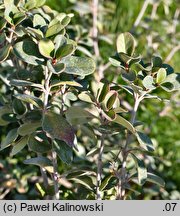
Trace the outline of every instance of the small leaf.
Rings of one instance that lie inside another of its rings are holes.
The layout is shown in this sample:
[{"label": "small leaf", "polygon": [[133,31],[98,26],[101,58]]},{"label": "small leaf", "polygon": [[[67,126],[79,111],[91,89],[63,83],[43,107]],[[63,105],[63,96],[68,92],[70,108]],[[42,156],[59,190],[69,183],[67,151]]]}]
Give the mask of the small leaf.
[{"label": "small leaf", "polygon": [[130,56],[132,56],[134,54],[135,46],[135,42],[134,38],[129,32],[125,32],[125,33],[120,34],[117,39],[116,46],[117,44],[117,50],[119,54],[121,52],[127,54]]},{"label": "small leaf", "polygon": [[111,95],[107,101],[106,106],[108,110],[112,108],[117,98],[117,92],[114,91],[112,95]]},{"label": "small leaf", "polygon": [[36,97],[31,95],[22,94],[18,94],[14,96],[16,97],[16,98],[28,103],[30,103],[39,108],[42,108],[43,107],[43,103],[40,99]]},{"label": "small leaf", "polygon": [[169,75],[168,75],[164,81],[161,85],[162,88],[162,84],[169,83],[173,84],[171,86],[173,85],[173,88],[169,88],[167,90],[169,89],[169,91],[173,91],[178,90],[180,89],[180,73],[173,73]]},{"label": "small leaf", "polygon": [[78,75],[82,76],[86,76],[94,72],[96,67],[94,60],[88,57],[81,57],[72,56],[68,57],[65,57],[60,61],[66,65],[65,73]]},{"label": "small leaf", "polygon": [[102,89],[101,88],[98,100],[100,104],[105,98],[107,94],[110,90],[110,88],[108,84],[106,83],[104,83]]},{"label": "small leaf", "polygon": [[48,142],[48,138],[46,136],[43,132],[36,132],[38,133],[33,133],[29,136],[28,145],[31,150],[37,153],[45,153],[50,151],[51,149],[52,151],[52,145]]},{"label": "small leaf", "polygon": [[16,86],[20,86],[24,87],[27,86],[31,86],[35,87],[43,89],[42,88],[44,87],[40,84],[37,84],[29,81],[23,80],[12,79],[10,82],[11,85]]},{"label": "small leaf", "polygon": [[33,19],[33,27],[38,30],[40,30],[36,28],[40,28],[46,26],[46,22],[44,18],[39,14],[34,14]]},{"label": "small leaf", "polygon": [[45,39],[40,40],[38,44],[39,50],[40,53],[47,58],[52,58],[53,56],[55,47],[52,41],[48,39],[45,38]]},{"label": "small leaf", "polygon": [[119,124],[126,128],[134,134],[135,133],[135,129],[131,123],[122,117],[118,115],[116,115],[116,120],[115,118],[114,122]]},{"label": "small leaf", "polygon": [[13,156],[22,150],[27,144],[28,140],[28,136],[26,136],[22,138],[18,141],[17,141],[13,147],[11,152],[10,155]]},{"label": "small leaf", "polygon": [[3,46],[0,50],[0,63],[6,60],[9,55],[11,48],[12,48],[10,44]]},{"label": "small leaf", "polygon": [[64,163],[69,164],[72,162],[73,156],[72,148],[65,143],[65,142],[58,140],[57,140],[53,142],[53,147],[57,154],[61,161],[62,160]]},{"label": "small leaf", "polygon": [[49,136],[54,139],[62,140],[63,141],[71,147],[74,146],[74,142],[75,136],[74,131],[72,127],[67,121],[66,119],[59,114],[57,114],[49,110],[48,111],[44,113],[42,124],[43,129],[47,134]]},{"label": "small leaf", "polygon": [[71,106],[73,107],[71,107],[67,110],[65,114],[68,121],[69,122],[73,125],[83,124],[86,123],[94,118],[95,116],[92,115],[92,114],[81,107]]},{"label": "small leaf", "polygon": [[64,85],[78,87],[82,87],[82,85],[74,81],[61,81],[57,82],[53,82],[51,85],[51,87],[54,87]]},{"label": "small leaf", "polygon": [[152,173],[147,173],[147,181],[150,182],[151,182],[160,186],[160,187],[164,187],[165,185],[165,183],[163,179],[156,175]]},{"label": "small leaf", "polygon": [[103,114],[105,118],[109,121],[112,121],[116,119],[116,114],[114,110],[112,108],[111,110],[105,111],[103,111]]},{"label": "small leaf", "polygon": [[162,83],[166,78],[166,70],[164,68],[160,68],[157,73],[156,83],[157,82],[158,83]]},{"label": "small leaf", "polygon": [[4,117],[3,119],[4,115],[11,113],[12,111],[9,107],[5,106],[1,107],[0,108],[0,126],[4,126],[9,124],[9,122],[5,120],[4,121]]},{"label": "small leaf", "polygon": [[7,147],[13,143],[17,138],[18,136],[17,132],[17,128],[10,130],[7,135],[5,139],[2,141],[1,146],[1,150],[5,149]]},{"label": "small leaf", "polygon": [[13,106],[13,110],[16,114],[21,115],[25,114],[26,110],[26,107],[21,100],[14,98],[12,105]]},{"label": "small leaf", "polygon": [[162,58],[159,56],[153,56],[152,61],[152,66],[155,67],[159,67],[159,69],[162,65]]},{"label": "small leaf", "polygon": [[60,59],[73,53],[74,51],[74,46],[71,44],[66,44],[62,46],[57,49],[55,55],[56,59]]},{"label": "small leaf", "polygon": [[47,61],[47,66],[50,71],[54,74],[58,74],[62,73],[65,69],[65,64],[63,63],[58,63],[54,65],[49,61]]},{"label": "small leaf", "polygon": [[22,136],[30,135],[31,134],[36,131],[36,129],[40,127],[41,126],[41,122],[27,122],[29,123],[25,123],[21,125],[18,129],[18,134]]},{"label": "small leaf", "polygon": [[173,91],[174,89],[174,87],[172,83],[168,82],[165,82],[161,83],[161,88],[166,91],[169,92]]},{"label": "small leaf", "polygon": [[83,92],[79,94],[78,97],[80,100],[90,103],[94,103],[94,99],[92,95],[88,92]]},{"label": "small leaf", "polygon": [[147,170],[146,168],[143,160],[138,158],[133,154],[131,153],[132,156],[135,162],[137,168],[138,176],[138,181],[140,185],[142,185],[146,182],[147,178]]},{"label": "small leaf", "polygon": [[110,175],[106,177],[102,182],[100,186],[100,190],[103,191],[106,187],[108,184],[110,180],[110,179],[114,176]]},{"label": "small leaf", "polygon": [[154,82],[153,77],[149,75],[145,77],[142,82],[144,87],[147,89],[148,89],[152,90],[156,88]]},{"label": "small leaf", "polygon": [[18,42],[14,45],[13,50],[15,55],[19,58],[25,62],[29,64],[36,65],[43,64],[44,62],[44,60],[39,52],[38,47],[36,43],[30,40],[26,39],[25,40]]},{"label": "small leaf", "polygon": [[137,139],[139,143],[142,147],[143,148],[148,151],[154,151],[154,147],[152,142],[150,138],[145,134],[141,132],[137,132],[136,135]]},{"label": "small leaf", "polygon": [[131,70],[127,72],[123,70],[121,75],[123,80],[125,80],[127,82],[128,81],[129,82],[133,82],[136,78],[136,73],[135,72]]},{"label": "small leaf", "polygon": [[113,57],[109,57],[109,60],[112,65],[116,67],[119,67],[121,64],[120,58],[116,56],[111,56]]},{"label": "small leaf", "polygon": [[64,27],[60,22],[57,22],[57,23],[49,27],[48,28],[46,32],[46,35],[45,35],[47,38],[53,36],[57,35]]},{"label": "small leaf", "polygon": [[46,169],[46,167],[48,167],[52,166],[52,164],[51,160],[46,157],[38,156],[40,157],[31,158],[24,161],[24,164],[30,164],[39,166]]},{"label": "small leaf", "polygon": [[126,110],[121,107],[118,107],[114,109],[115,113],[119,113],[128,112],[128,110]]}]

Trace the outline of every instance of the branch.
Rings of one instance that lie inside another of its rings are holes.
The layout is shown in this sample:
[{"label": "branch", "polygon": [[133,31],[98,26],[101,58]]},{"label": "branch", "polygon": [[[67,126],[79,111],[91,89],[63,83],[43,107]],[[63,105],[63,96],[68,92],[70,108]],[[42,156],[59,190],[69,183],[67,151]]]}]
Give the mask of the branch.
[{"label": "branch", "polygon": [[175,46],[171,51],[167,57],[166,56],[165,62],[169,62],[178,50],[180,50],[180,44],[176,46]]},{"label": "branch", "polygon": [[134,28],[138,26],[147,8],[149,3],[149,0],[145,0],[143,5],[138,15],[138,16],[135,21],[133,27]]},{"label": "branch", "polygon": [[98,31],[97,24],[98,20],[97,22],[98,14],[98,6],[99,0],[92,0],[92,8],[93,22],[92,35],[93,39],[93,43],[95,55],[97,57],[99,57],[100,53],[99,54],[98,38]]},{"label": "branch", "polygon": [[100,188],[102,176],[102,157],[104,149],[104,142],[105,136],[106,135],[102,134],[100,144],[98,159],[97,170],[97,185],[96,192],[97,200],[101,200],[101,193],[99,188]]}]

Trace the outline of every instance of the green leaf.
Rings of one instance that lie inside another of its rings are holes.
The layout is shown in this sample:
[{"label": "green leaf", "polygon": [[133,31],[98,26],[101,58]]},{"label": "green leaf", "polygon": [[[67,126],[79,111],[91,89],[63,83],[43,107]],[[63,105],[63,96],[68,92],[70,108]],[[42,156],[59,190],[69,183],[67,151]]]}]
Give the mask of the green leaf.
[{"label": "green leaf", "polygon": [[55,47],[52,41],[46,38],[45,38],[41,40],[40,40],[38,44],[39,51],[41,54],[42,55],[46,57],[47,58],[53,58],[54,52]]},{"label": "green leaf", "polygon": [[114,109],[115,113],[119,113],[128,112],[128,110],[126,110],[121,107],[118,107]]},{"label": "green leaf", "polygon": [[152,142],[150,138],[145,134],[141,132],[137,132],[136,135],[138,141],[141,147],[148,151],[152,151],[150,152],[154,151],[154,147]]},{"label": "green leaf", "polygon": [[53,82],[51,85],[51,87],[54,87],[64,85],[78,87],[82,87],[82,85],[74,81],[55,81],[57,82]]},{"label": "green leaf", "polygon": [[25,40],[18,42],[14,45],[13,50],[15,55],[23,61],[29,64],[36,65],[43,64],[44,62],[44,60],[39,52],[38,47],[38,45],[34,42],[30,40],[26,39]]},{"label": "green leaf", "polygon": [[98,99],[99,103],[101,103],[105,98],[107,94],[110,90],[110,88],[108,84],[106,83],[104,83],[102,89],[101,88],[100,93]]},{"label": "green leaf", "polygon": [[108,99],[106,103],[106,106],[108,110],[112,108],[117,98],[117,92],[113,91],[115,92],[112,92],[112,94]]},{"label": "green leaf", "polygon": [[138,181],[140,185],[142,185],[146,182],[147,178],[147,168],[146,168],[143,160],[138,158],[133,154],[131,153],[132,156],[135,162],[137,168],[138,176]]},{"label": "green leaf", "polygon": [[36,28],[40,28],[43,27],[47,25],[45,19],[39,14],[35,14],[33,17],[33,27],[37,29],[38,30],[40,30]]},{"label": "green leaf", "polygon": [[104,179],[103,179],[101,184],[99,188],[101,191],[110,190],[108,189],[114,188],[117,183],[117,178],[111,175],[109,175]]},{"label": "green leaf", "polygon": [[154,82],[153,77],[149,75],[145,77],[142,82],[144,87],[147,89],[148,89],[152,90],[156,88]]},{"label": "green leaf", "polygon": [[25,13],[21,12],[18,12],[14,14],[13,18],[13,22],[15,26],[16,26],[22,22],[24,19],[25,21],[26,16]]},{"label": "green leaf", "polygon": [[73,56],[69,57],[65,57],[60,61],[66,65],[65,73],[78,75],[82,76],[86,76],[94,72],[96,67],[94,60],[88,57],[80,57]]},{"label": "green leaf", "polygon": [[161,85],[162,88],[162,84],[169,83],[171,83],[173,86],[173,88],[169,88],[169,91],[173,91],[178,90],[180,89],[180,73],[173,73],[169,75],[168,75],[164,81]]},{"label": "green leaf", "polygon": [[152,173],[147,173],[147,181],[158,185],[161,187],[164,187],[165,185],[165,183],[163,179],[156,175]]},{"label": "green leaf", "polygon": [[49,61],[47,61],[47,66],[50,71],[54,74],[58,74],[62,73],[65,69],[65,64],[63,63],[58,63],[54,65]]},{"label": "green leaf", "polygon": [[105,111],[103,109],[102,113],[103,111],[103,115],[108,121],[112,121],[116,119],[116,114],[114,110],[112,108],[111,110]]},{"label": "green leaf", "polygon": [[48,28],[45,35],[47,38],[53,36],[57,35],[64,27],[60,22],[57,22],[57,23],[49,27]]},{"label": "green leaf", "polygon": [[21,115],[25,114],[26,110],[26,106],[22,103],[22,101],[15,98],[14,99],[12,105],[13,106],[13,110],[16,114]]},{"label": "green leaf", "polygon": [[135,130],[135,129],[131,123],[122,117],[118,115],[117,115],[115,120],[114,121],[114,122],[119,124],[126,128],[131,132],[132,132],[134,135],[136,131]]},{"label": "green leaf", "polygon": [[24,7],[28,10],[30,10],[36,7],[37,0],[28,0],[25,5]]},{"label": "green leaf", "polygon": [[65,143],[65,142],[58,140],[57,140],[53,142],[53,147],[58,156],[64,163],[69,164],[72,162],[73,156],[72,148]]},{"label": "green leaf", "polygon": [[81,107],[71,106],[73,107],[71,107],[66,111],[65,116],[66,114],[66,119],[73,125],[83,124],[89,122],[87,121],[91,121],[94,118],[96,117],[93,115],[92,114]]},{"label": "green leaf", "polygon": [[0,50],[0,63],[6,60],[9,55],[11,48],[12,48],[10,44],[3,46]]},{"label": "green leaf", "polygon": [[22,150],[27,144],[28,140],[28,136],[24,136],[26,137],[22,137],[19,141],[16,142],[11,151],[10,155],[13,156]]},{"label": "green leaf", "polygon": [[80,100],[90,103],[94,103],[94,99],[95,100],[92,95],[88,92],[83,92],[79,94],[78,97]]},{"label": "green leaf", "polygon": [[52,146],[48,141],[48,139],[46,135],[42,132],[36,132],[38,133],[33,133],[29,136],[28,145],[31,150],[37,153],[45,153],[50,151],[51,149],[52,151]]},{"label": "green leaf", "polygon": [[40,84],[37,84],[29,81],[23,80],[12,79],[10,82],[11,85],[16,86],[20,86],[24,87],[27,86],[31,86],[35,87],[43,89],[42,88],[44,87]]},{"label": "green leaf", "polygon": [[153,56],[152,61],[152,66],[155,67],[159,67],[159,69],[162,65],[162,58],[159,56]]},{"label": "green leaf", "polygon": [[80,177],[75,177],[70,179],[71,181],[72,179],[75,183],[80,184],[84,186],[91,191],[94,191],[94,188],[95,186],[93,182],[91,177],[89,176],[78,176]]},{"label": "green leaf", "polygon": [[0,30],[2,30],[5,26],[7,22],[4,18],[0,16]]},{"label": "green leaf", "polygon": [[120,103],[119,105],[118,93],[116,91],[112,90],[110,91],[106,94],[105,98],[102,103],[102,105],[105,111],[109,111],[112,107],[114,108],[119,107]]},{"label": "green leaf", "polygon": [[166,91],[169,92],[173,91],[174,89],[174,87],[172,83],[170,82],[163,82],[165,83],[161,83],[161,88]]},{"label": "green leaf", "polygon": [[4,120],[3,116],[12,112],[12,111],[9,107],[5,106],[1,107],[0,108],[0,126],[4,126],[9,124],[9,122],[5,120]]},{"label": "green leaf", "polygon": [[118,67],[121,65],[121,62],[119,58],[120,57],[114,56],[110,57],[109,56],[109,60],[110,62],[113,66]]},{"label": "green leaf", "polygon": [[71,44],[66,44],[62,46],[57,49],[55,55],[56,59],[58,59],[58,60],[73,53],[74,51],[74,46]]},{"label": "green leaf", "polygon": [[[119,56],[122,62],[128,64],[130,66],[135,63],[138,63],[140,60],[140,56],[130,56],[126,54],[121,52],[122,53],[118,53]],[[120,67],[125,68],[123,66]]]},{"label": "green leaf", "polygon": [[166,78],[166,70],[164,68],[160,68],[157,73],[156,83],[162,83]]},{"label": "green leaf", "polygon": [[62,46],[66,44],[67,44],[67,38],[63,35],[58,35],[54,38],[55,50],[56,52],[57,50],[58,49]]},{"label": "green leaf", "polygon": [[46,157],[38,156],[40,157],[31,158],[24,161],[24,164],[30,164],[39,166],[46,169],[47,167],[51,167],[52,165],[52,164],[51,160]]},{"label": "green leaf", "polygon": [[122,53],[121,52],[130,55],[128,56],[132,56],[134,54],[135,46],[135,42],[134,38],[129,32],[125,32],[125,33],[120,34],[118,37],[116,42],[117,48],[118,53]]},{"label": "green leaf", "polygon": [[25,123],[21,125],[18,129],[18,134],[22,136],[29,135],[36,131],[36,129],[40,127],[41,126],[41,122],[27,122],[29,123]]},{"label": "green leaf", "polygon": [[57,114],[49,110],[48,111],[44,113],[42,124],[43,129],[47,134],[49,136],[54,139],[62,140],[63,141],[71,147],[74,146],[74,142],[75,136],[74,131],[72,127],[67,121],[66,119],[59,114]]},{"label": "green leaf", "polygon": [[131,70],[127,72],[123,70],[121,74],[123,81],[124,79],[127,83],[127,80],[129,82],[133,82],[136,78],[136,73],[135,72]]},{"label": "green leaf", "polygon": [[1,144],[1,148],[0,149],[2,150],[9,146],[16,140],[18,136],[17,132],[17,128],[10,130],[5,138],[2,142]]},{"label": "green leaf", "polygon": [[31,95],[22,94],[13,95],[16,97],[16,98],[20,100],[25,102],[30,103],[39,108],[42,108],[43,107],[43,103],[40,99],[36,97]]}]

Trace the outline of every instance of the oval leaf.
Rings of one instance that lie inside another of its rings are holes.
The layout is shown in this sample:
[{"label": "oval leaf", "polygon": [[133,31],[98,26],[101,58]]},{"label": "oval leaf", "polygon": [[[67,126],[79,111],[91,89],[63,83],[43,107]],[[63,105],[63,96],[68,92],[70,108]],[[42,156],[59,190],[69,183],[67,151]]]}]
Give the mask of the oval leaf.
[{"label": "oval leaf", "polygon": [[74,131],[72,127],[67,121],[66,119],[59,114],[57,114],[49,110],[50,111],[45,112],[44,116],[43,117],[42,125],[43,129],[51,138],[61,140],[63,141],[70,146],[74,146],[74,142],[75,136]]},{"label": "oval leaf", "polygon": [[70,56],[72,57],[67,57],[62,59],[61,62],[65,64],[66,66],[65,73],[78,75],[82,76],[86,76],[94,72],[96,67],[94,60],[88,57],[82,57]]},{"label": "oval leaf", "polygon": [[45,39],[40,40],[38,44],[39,51],[41,54],[42,55],[47,58],[52,58],[53,56],[55,47],[52,41],[48,39],[45,38]]},{"label": "oval leaf", "polygon": [[115,120],[113,121],[123,126],[133,133],[134,134],[135,133],[135,129],[131,123],[122,117],[118,115],[117,115]]}]

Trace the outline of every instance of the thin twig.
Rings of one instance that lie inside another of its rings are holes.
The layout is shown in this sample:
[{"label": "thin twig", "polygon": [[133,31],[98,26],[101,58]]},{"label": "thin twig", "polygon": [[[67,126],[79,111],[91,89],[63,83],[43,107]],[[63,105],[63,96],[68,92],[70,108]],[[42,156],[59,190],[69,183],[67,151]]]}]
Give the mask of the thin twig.
[{"label": "thin twig", "polygon": [[59,200],[60,199],[59,188],[58,184],[59,180],[58,181],[59,176],[58,172],[57,157],[57,153],[54,151],[52,151],[52,156],[53,170],[54,168],[53,173],[54,171],[53,176],[54,188],[55,192],[55,196],[54,196],[56,200]]},{"label": "thin twig", "polygon": [[92,8],[93,22],[92,35],[93,39],[93,43],[95,55],[97,57],[99,57],[100,54],[99,53],[98,38],[98,30],[97,26],[98,20],[98,6],[99,0],[92,0]]},{"label": "thin twig", "polygon": [[180,50],[180,44],[176,46],[175,46],[171,51],[167,57],[166,56],[165,62],[169,62],[178,50]]},{"label": "thin twig", "polygon": [[134,28],[138,26],[147,8],[149,4],[149,0],[145,0],[143,5],[138,15],[138,16],[135,21],[133,26]]},{"label": "thin twig", "polygon": [[100,188],[102,176],[102,157],[104,149],[104,142],[105,136],[106,135],[102,134],[100,144],[98,159],[97,170],[97,183],[96,192],[97,200],[101,200],[101,195]]}]

